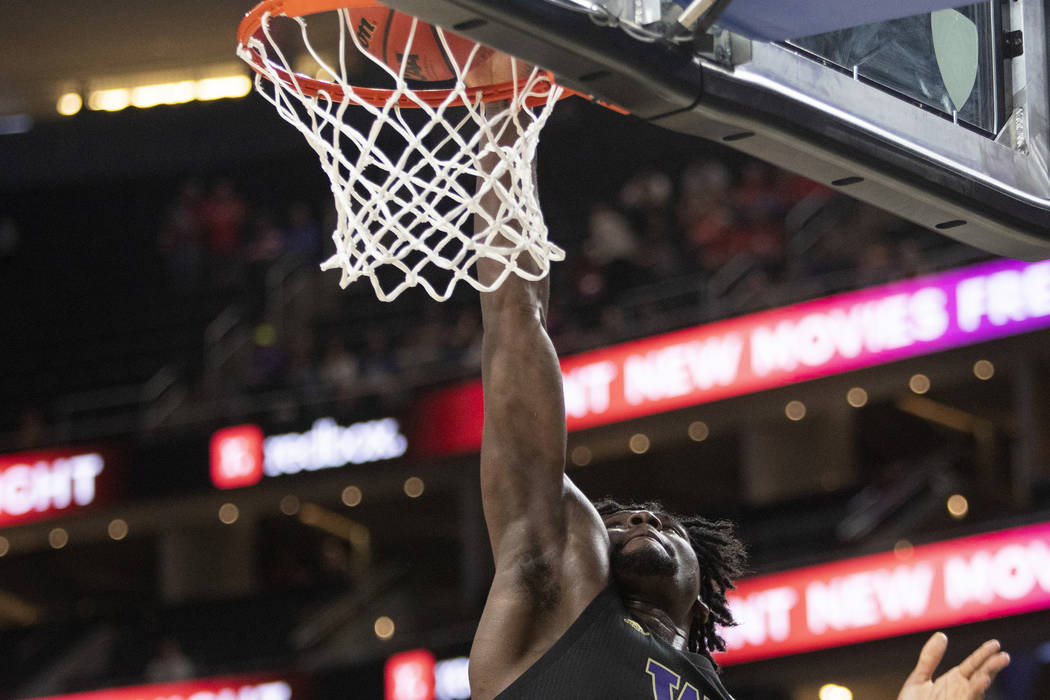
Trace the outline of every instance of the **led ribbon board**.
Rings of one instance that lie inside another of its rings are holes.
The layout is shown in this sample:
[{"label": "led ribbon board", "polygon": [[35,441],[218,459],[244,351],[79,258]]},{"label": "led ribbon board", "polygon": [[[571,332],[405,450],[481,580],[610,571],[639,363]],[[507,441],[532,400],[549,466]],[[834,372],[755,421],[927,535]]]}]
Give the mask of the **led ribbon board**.
[{"label": "led ribbon board", "polygon": [[303,684],[297,679],[266,676],[236,676],[232,677],[213,678],[171,683],[124,687],[40,698],[34,700],[299,700],[307,697]]},{"label": "led ribbon board", "polygon": [[[843,294],[665,334],[569,357],[562,360],[568,429],[572,431],[609,424],[788,385],[1050,327],[1050,261],[1033,263],[1005,260]],[[477,451],[481,441],[482,392],[479,380],[430,394],[417,403],[413,443],[419,454],[436,455]]]},{"label": "led ribbon board", "polygon": [[73,513],[105,500],[109,490],[102,486],[114,486],[112,478],[113,459],[104,452],[92,449],[61,448],[49,450],[29,452],[0,456],[0,527],[9,526]]},{"label": "led ribbon board", "polygon": [[265,476],[270,477],[295,474],[305,471],[314,471],[401,457],[407,449],[407,442],[395,418],[385,418],[340,426],[331,418],[322,418],[314,422],[310,429],[304,432],[265,436],[259,426],[249,424],[225,428],[213,434],[210,444],[210,467],[212,483],[219,488],[237,488],[256,484]]},{"label": "led ribbon board", "polygon": [[1050,608],[1050,522],[916,547],[898,554],[891,552],[840,561],[742,580],[729,595],[729,606],[740,626],[722,629],[729,649],[716,657],[720,664],[734,664],[884,638]]}]

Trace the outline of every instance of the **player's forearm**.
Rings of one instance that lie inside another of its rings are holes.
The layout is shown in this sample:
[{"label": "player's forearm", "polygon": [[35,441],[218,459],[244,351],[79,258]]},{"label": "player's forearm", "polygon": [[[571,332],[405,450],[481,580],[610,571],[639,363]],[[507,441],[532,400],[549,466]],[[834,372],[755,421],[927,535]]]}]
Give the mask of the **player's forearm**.
[{"label": "player's forearm", "polygon": [[482,490],[490,531],[495,541],[505,526],[514,521],[520,522],[531,513],[547,518],[561,500],[565,461],[566,430],[560,366],[552,344],[543,326],[546,283],[526,283],[515,276],[495,292],[482,295],[484,333],[482,367],[485,412],[481,464]]}]

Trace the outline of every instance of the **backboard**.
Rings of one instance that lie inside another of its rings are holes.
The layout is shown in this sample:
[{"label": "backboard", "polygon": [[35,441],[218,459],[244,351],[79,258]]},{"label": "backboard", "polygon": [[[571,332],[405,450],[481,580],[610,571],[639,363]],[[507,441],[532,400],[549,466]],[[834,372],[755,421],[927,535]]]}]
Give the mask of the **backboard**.
[{"label": "backboard", "polygon": [[997,254],[1029,260],[1050,258],[1050,119],[1048,113],[1046,0],[968,3],[957,0],[786,0],[776,3],[747,0],[383,0],[387,4],[552,70],[563,85],[618,105],[657,125],[717,141],[828,185],[929,228]]}]

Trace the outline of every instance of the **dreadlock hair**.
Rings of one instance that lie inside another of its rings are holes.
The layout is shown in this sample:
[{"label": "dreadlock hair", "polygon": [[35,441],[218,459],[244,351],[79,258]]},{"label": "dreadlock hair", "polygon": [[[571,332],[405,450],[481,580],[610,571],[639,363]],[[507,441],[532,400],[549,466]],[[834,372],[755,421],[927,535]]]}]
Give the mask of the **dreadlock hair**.
[{"label": "dreadlock hair", "polygon": [[[734,535],[734,524],[726,520],[711,521],[698,516],[686,517],[670,514],[686,531],[700,567],[700,598],[710,609],[710,615],[704,623],[694,620],[689,633],[688,640],[690,651],[704,655],[718,668],[710,652],[726,650],[725,640],[716,632],[716,627],[728,627],[737,625],[727,605],[726,591],[735,588],[734,581],[745,573],[746,555],[745,545]],[[602,517],[621,511],[648,510],[654,512],[668,512],[658,501],[624,505],[610,499],[603,499],[593,503]]]}]

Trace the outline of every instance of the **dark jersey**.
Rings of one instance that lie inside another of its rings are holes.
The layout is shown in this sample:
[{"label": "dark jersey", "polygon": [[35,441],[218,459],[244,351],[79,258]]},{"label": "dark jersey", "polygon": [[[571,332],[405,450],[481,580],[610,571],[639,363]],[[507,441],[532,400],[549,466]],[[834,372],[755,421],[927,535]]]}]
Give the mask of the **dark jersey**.
[{"label": "dark jersey", "polygon": [[722,685],[710,661],[700,654],[679,651],[645,631],[641,625],[630,617],[614,587],[610,585],[591,602],[560,639],[531,667],[498,696],[496,700],[569,700],[733,700]]}]

